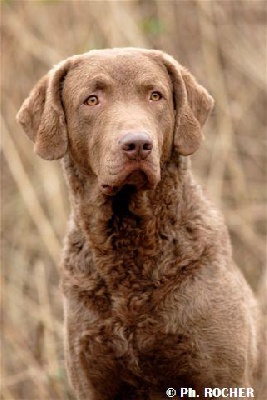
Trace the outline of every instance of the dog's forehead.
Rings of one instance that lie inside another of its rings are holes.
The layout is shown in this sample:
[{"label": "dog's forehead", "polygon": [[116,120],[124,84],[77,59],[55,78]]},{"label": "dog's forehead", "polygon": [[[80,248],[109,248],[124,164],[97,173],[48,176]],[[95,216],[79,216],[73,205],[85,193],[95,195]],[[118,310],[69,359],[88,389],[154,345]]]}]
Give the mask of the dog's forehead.
[{"label": "dog's forehead", "polygon": [[115,82],[130,84],[142,78],[143,80],[160,81],[166,85],[169,83],[169,79],[166,67],[164,66],[163,62],[152,57],[148,54],[144,54],[136,52],[131,53],[123,52],[118,53],[108,52],[84,55],[71,71],[68,75],[68,78],[74,79],[78,78],[81,83],[85,80],[94,78],[100,75],[111,79]]}]

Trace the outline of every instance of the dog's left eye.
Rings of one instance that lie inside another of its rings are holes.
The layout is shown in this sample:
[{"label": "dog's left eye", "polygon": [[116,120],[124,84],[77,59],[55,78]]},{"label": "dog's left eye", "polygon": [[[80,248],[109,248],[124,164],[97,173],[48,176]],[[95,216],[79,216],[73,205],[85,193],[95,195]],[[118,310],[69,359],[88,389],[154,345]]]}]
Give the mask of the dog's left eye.
[{"label": "dog's left eye", "polygon": [[98,96],[94,95],[90,95],[84,102],[84,104],[90,106],[94,106],[99,104],[99,101]]},{"label": "dog's left eye", "polygon": [[155,101],[159,101],[162,97],[161,93],[157,91],[153,91],[150,96],[150,100]]}]

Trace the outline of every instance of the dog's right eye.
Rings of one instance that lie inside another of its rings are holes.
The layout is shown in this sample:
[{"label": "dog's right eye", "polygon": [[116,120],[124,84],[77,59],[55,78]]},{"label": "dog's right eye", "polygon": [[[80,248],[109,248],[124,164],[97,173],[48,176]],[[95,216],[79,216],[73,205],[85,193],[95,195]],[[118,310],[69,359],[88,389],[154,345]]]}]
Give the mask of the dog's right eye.
[{"label": "dog's right eye", "polygon": [[84,104],[90,106],[94,106],[99,104],[99,101],[98,96],[94,95],[90,95],[84,102]]}]

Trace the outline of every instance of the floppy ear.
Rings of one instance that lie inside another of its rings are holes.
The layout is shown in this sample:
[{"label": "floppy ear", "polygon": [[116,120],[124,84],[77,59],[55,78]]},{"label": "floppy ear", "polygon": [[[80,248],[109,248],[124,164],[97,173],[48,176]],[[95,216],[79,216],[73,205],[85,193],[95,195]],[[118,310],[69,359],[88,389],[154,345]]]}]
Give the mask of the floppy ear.
[{"label": "floppy ear", "polygon": [[34,152],[44,159],[51,160],[62,158],[67,151],[68,145],[67,131],[64,112],[61,100],[61,84],[65,76],[73,64],[70,59],[61,63],[53,69],[38,82],[22,105],[17,115],[17,120],[22,126],[25,132],[34,143]]},{"label": "floppy ear", "polygon": [[201,130],[213,106],[214,102],[213,98],[208,93],[204,87],[198,84],[194,77],[183,67],[169,55],[163,53],[163,61],[167,69],[172,81],[174,94],[174,104],[176,112],[176,116],[174,132],[174,145],[180,155],[189,155],[195,152],[199,147],[203,138]]}]

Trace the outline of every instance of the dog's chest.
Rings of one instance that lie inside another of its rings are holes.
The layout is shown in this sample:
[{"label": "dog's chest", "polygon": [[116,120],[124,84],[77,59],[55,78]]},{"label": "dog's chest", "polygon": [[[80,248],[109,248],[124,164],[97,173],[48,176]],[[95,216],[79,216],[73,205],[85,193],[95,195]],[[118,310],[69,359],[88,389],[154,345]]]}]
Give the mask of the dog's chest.
[{"label": "dog's chest", "polygon": [[147,347],[154,347],[156,335],[162,324],[159,317],[152,306],[152,289],[147,287],[147,290],[133,292],[127,297],[123,292],[112,295],[112,307],[108,324],[111,327],[108,330],[106,339],[108,340],[116,358],[124,367],[123,373],[127,379],[138,376],[144,375],[143,367],[141,362],[142,354]]},{"label": "dog's chest", "polygon": [[[179,349],[181,343],[184,350],[184,338],[169,332],[163,314],[167,312],[166,303],[170,290],[174,284],[174,276],[155,274],[158,262],[163,267],[168,260],[167,253],[161,250],[161,258],[156,251],[156,257],[150,253],[149,246],[144,248],[140,246],[136,252],[136,246],[128,247],[126,252],[124,248],[112,255],[107,254],[98,258],[92,256],[90,252],[85,258],[88,264],[88,274],[85,282],[80,283],[78,292],[79,302],[87,310],[88,320],[86,327],[86,335],[90,348],[92,360],[105,358],[106,353],[113,359],[114,367],[118,365],[124,380],[130,382],[142,379],[156,386],[160,383],[166,385],[166,379],[172,376],[173,365],[184,356],[173,349]],[[187,354],[190,349],[186,347]],[[176,287],[178,285],[176,276]]]},{"label": "dog's chest", "polygon": [[111,301],[109,313],[109,317],[106,321],[106,329],[102,329],[103,341],[109,344],[116,359],[121,366],[126,380],[130,380],[139,377],[156,385],[158,384],[158,367],[165,365],[164,376],[168,365],[171,366],[172,362],[168,362],[169,354],[173,355],[173,350],[176,346],[177,338],[170,334],[166,328],[166,322],[162,316],[164,305],[164,296],[162,287],[158,287],[149,280],[132,280],[132,288],[121,286],[111,294]]},{"label": "dog's chest", "polygon": [[[177,344],[177,338],[173,338],[166,329],[166,321],[162,317],[169,284],[174,285],[174,275],[170,273],[174,264],[173,255],[173,243],[160,235],[149,235],[155,228],[154,223],[149,223],[142,229],[133,229],[129,231],[129,224],[125,232],[121,231],[109,238],[109,247],[104,251],[93,251],[88,247],[78,250],[76,257],[72,256],[72,260],[77,257],[77,264],[87,264],[86,290],[82,289],[86,283],[81,282],[81,292],[80,301],[93,317],[93,323],[89,322],[86,328],[86,334],[90,340],[90,346],[93,358],[101,359],[107,354],[113,355],[114,365],[118,363],[126,381],[130,381],[140,377],[151,383],[155,380],[156,386],[159,366],[164,366],[163,375],[171,364],[168,360]],[[171,376],[171,370],[167,375]]]},{"label": "dog's chest", "polygon": [[[159,387],[173,384],[174,380],[178,378],[177,373],[178,363],[182,363],[185,369],[187,355],[191,353],[191,339],[185,335],[169,332],[166,326],[166,321],[161,317],[164,312],[162,302],[156,303],[154,301],[156,293],[153,294],[153,302],[152,299],[152,294],[148,292],[137,293],[127,299],[117,295],[113,297],[113,307],[109,318],[106,322],[106,329],[102,330],[103,337],[102,338],[104,343],[108,343],[109,348],[108,351],[114,353],[114,358],[119,365],[121,370],[122,379],[133,383],[137,380],[141,379],[145,382],[156,387]],[[174,378],[174,368],[177,372]]]}]

